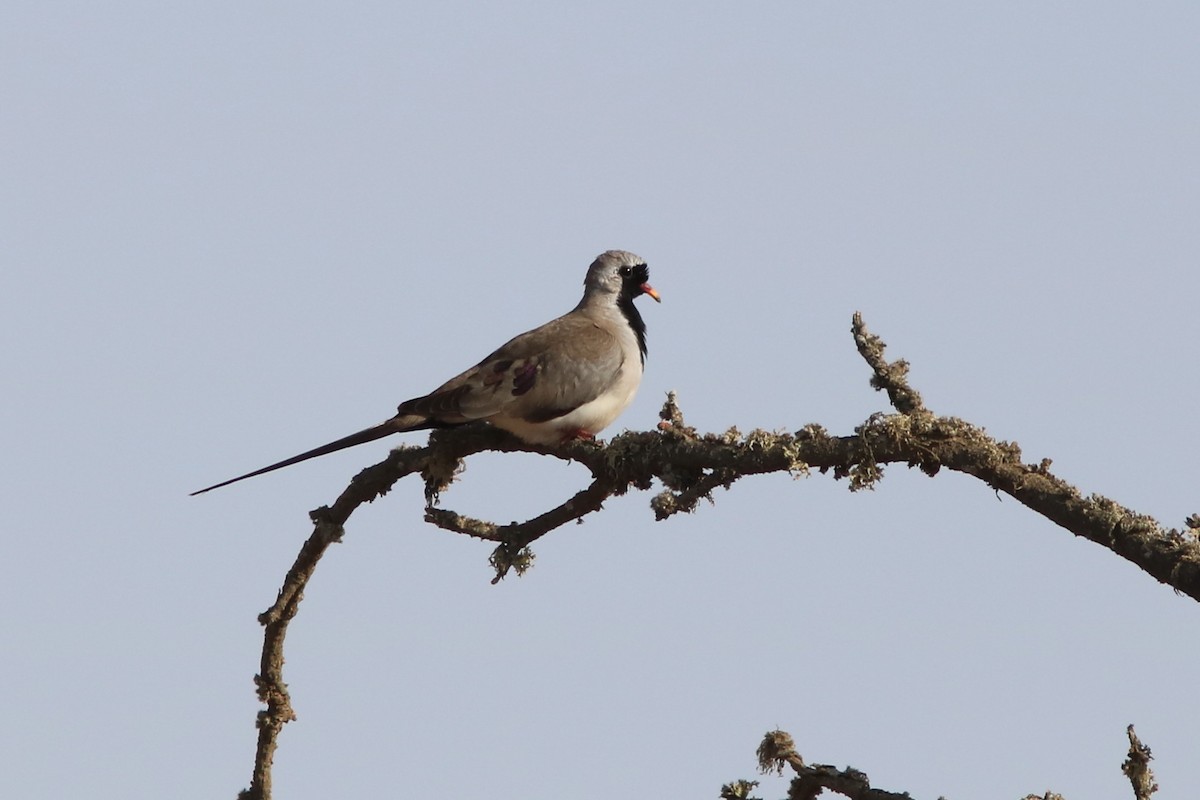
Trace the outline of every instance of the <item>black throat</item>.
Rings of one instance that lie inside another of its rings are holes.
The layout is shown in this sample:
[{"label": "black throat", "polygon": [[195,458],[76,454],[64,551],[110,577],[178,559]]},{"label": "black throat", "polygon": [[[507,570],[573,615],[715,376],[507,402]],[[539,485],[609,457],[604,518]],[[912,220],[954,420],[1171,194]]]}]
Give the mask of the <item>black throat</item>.
[{"label": "black throat", "polygon": [[629,292],[624,290],[618,295],[617,306],[636,336],[640,353],[641,361],[644,366],[647,351],[645,322],[634,304],[633,295]]}]

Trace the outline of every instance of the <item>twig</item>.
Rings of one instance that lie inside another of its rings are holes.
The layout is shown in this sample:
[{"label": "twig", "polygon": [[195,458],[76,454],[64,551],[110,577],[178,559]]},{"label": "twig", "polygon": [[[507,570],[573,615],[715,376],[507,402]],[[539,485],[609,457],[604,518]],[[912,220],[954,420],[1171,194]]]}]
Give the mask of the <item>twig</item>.
[{"label": "twig", "polygon": [[1128,755],[1122,766],[1122,771],[1130,780],[1136,800],[1149,800],[1152,794],[1158,790],[1153,774],[1149,767],[1149,762],[1152,758],[1150,748],[1144,745],[1137,736],[1131,723],[1127,728],[1127,733],[1130,744]]}]

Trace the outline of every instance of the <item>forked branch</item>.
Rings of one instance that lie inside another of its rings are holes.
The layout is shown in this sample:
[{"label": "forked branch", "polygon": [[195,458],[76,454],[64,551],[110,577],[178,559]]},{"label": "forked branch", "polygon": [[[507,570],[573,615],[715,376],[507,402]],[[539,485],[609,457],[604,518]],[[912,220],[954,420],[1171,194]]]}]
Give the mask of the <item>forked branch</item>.
[{"label": "forked branch", "polygon": [[[1200,601],[1200,514],[1188,518],[1184,529],[1170,529],[1101,495],[1086,495],[1050,472],[1050,460],[1024,464],[1018,444],[993,439],[981,428],[960,419],[933,414],[908,382],[906,361],[887,362],[884,343],[854,314],[852,331],[857,349],[872,370],[871,386],[886,392],[896,413],[875,413],[847,436],[833,436],[814,423],[792,433],[730,430],[720,434],[700,434],[687,425],[672,393],[668,397],[656,431],[622,433],[607,444],[574,442],[555,447],[527,444],[500,430],[479,423],[432,433],[426,447],[399,446],[383,461],[360,472],[333,504],[310,512],[315,528],[287,575],[274,605],[259,617],[265,629],[257,693],[266,707],[258,716],[259,738],[251,786],[240,795],[246,799],[269,800],[270,768],[280,729],[295,717],[282,675],[284,638],[309,578],[329,544],[342,538],[346,522],[358,507],[386,494],[402,478],[419,473],[426,487],[425,519],[445,529],[498,543],[490,558],[496,583],[512,570],[522,573],[533,563],[529,545],[552,530],[599,510],[606,499],[659,483],[663,488],[650,502],[657,520],[692,511],[718,487],[726,488],[745,476],[776,472],[806,477],[813,469],[847,480],[852,491],[873,487],[889,464],[903,464],[933,476],[944,468],[972,475],[1069,531],[1104,546],[1181,593]],[[590,485],[546,512],[524,522],[505,525],[471,518],[438,506],[441,497],[462,470],[465,458],[483,451],[536,453],[584,465],[593,476]]]}]

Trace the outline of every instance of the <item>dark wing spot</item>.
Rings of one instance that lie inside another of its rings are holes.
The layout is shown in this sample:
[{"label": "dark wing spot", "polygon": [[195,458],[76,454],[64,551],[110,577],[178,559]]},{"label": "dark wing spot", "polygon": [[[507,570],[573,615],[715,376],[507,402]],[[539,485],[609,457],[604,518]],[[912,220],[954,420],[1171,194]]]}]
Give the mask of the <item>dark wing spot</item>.
[{"label": "dark wing spot", "polygon": [[513,379],[513,386],[512,395],[517,396],[522,395],[532,389],[535,384],[538,370],[538,365],[536,361],[531,360],[521,365],[514,370]]}]

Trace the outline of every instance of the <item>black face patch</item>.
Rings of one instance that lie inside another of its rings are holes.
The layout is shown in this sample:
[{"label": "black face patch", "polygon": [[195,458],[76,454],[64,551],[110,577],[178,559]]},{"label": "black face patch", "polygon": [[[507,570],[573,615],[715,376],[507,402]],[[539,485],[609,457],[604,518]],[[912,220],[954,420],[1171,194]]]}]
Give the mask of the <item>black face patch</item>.
[{"label": "black face patch", "polygon": [[618,307],[634,332],[637,339],[642,363],[644,364],[647,352],[646,335],[646,326],[633,301],[638,296],[644,293],[641,287],[649,281],[649,271],[646,263],[635,265],[629,270],[628,276],[623,273],[622,287],[617,302]]},{"label": "black face patch", "polygon": [[634,266],[630,269],[627,275],[623,272],[623,285],[635,289],[635,291],[631,293],[633,297],[641,293],[641,286],[649,281],[649,274],[648,265],[643,263]]}]

